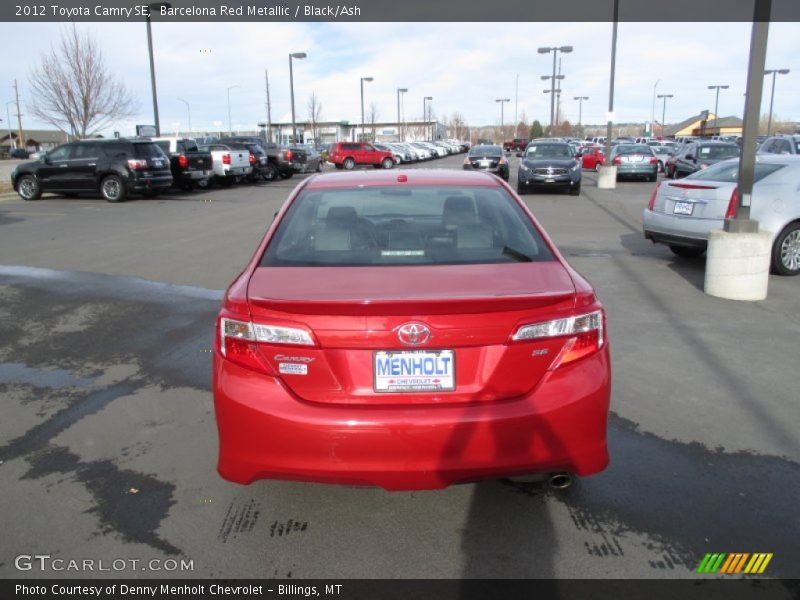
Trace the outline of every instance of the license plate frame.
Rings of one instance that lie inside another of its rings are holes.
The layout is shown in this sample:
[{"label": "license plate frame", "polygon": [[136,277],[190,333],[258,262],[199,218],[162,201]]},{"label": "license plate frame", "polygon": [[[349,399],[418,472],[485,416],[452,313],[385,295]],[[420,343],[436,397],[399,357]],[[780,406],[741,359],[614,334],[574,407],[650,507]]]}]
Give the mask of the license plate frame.
[{"label": "license plate frame", "polygon": [[693,212],[694,204],[693,202],[681,201],[676,201],[673,210],[673,214],[687,216],[692,216]]},{"label": "license plate frame", "polygon": [[[383,350],[373,352],[372,368],[373,380],[373,392],[378,393],[415,393],[456,391],[456,362],[455,349],[420,349],[418,350]],[[433,367],[436,372],[432,374],[396,374],[391,372],[379,374],[379,360],[386,359],[390,360],[396,356],[412,358],[418,357],[424,361],[433,357]],[[448,367],[444,373],[437,372],[442,365]],[[440,359],[449,359],[444,361]]]}]

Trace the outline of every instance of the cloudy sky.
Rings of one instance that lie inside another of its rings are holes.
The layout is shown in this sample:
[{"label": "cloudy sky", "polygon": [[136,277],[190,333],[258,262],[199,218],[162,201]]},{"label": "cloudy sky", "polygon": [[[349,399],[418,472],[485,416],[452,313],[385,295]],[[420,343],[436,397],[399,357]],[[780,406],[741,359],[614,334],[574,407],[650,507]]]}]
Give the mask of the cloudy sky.
[{"label": "cloudy sky", "polygon": [[[608,100],[611,23],[291,23],[154,23],[153,29],[162,131],[186,127],[188,116],[180,97],[190,102],[193,129],[213,131],[217,120],[227,130],[228,116],[226,89],[231,85],[231,111],[233,128],[251,129],[266,118],[264,69],[269,69],[273,121],[290,120],[288,53],[305,51],[309,57],[293,63],[297,118],[306,119],[309,95],[314,91],[322,103],[322,119],[360,122],[359,77],[373,76],[375,81],[365,84],[365,104],[376,103],[379,121],[396,119],[396,88],[406,86],[405,116],[409,119],[422,117],[423,96],[432,96],[435,115],[461,113],[470,125],[500,124],[500,107],[495,98],[511,98],[505,106],[505,123],[513,119],[516,95],[519,115],[549,123],[549,96],[542,92],[549,84],[539,78],[552,72],[552,55],[537,54],[538,46],[572,45],[575,51],[562,57],[562,116],[576,123],[579,107],[573,96],[590,96],[583,104],[583,123],[604,123]],[[714,92],[706,86],[725,83],[731,87],[720,92],[719,115],[742,115],[751,25],[747,23],[620,23],[618,34],[615,112],[617,122],[649,121],[653,110],[653,89],[658,79],[656,94],[675,94],[667,103],[666,122],[672,123],[714,106]],[[138,114],[113,128],[130,135],[135,123],[152,123],[145,23],[85,23],[78,26],[96,36],[108,64],[136,94]],[[24,127],[47,128],[28,115],[28,75],[44,50],[57,40],[65,25],[54,23],[4,24],[4,47],[22,50],[0,56],[1,102],[13,100],[12,79],[19,80]],[[800,55],[797,51],[800,23],[771,24],[766,68],[790,68],[792,73],[778,76],[773,113],[781,119],[800,120]],[[770,79],[765,84],[762,112],[769,110]],[[661,121],[661,100],[656,102],[656,120]]]}]

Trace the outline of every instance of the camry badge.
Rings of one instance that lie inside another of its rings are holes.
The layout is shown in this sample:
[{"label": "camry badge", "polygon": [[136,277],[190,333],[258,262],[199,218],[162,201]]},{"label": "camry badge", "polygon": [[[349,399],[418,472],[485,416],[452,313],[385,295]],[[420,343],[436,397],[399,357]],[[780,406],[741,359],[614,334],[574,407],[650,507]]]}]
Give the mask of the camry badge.
[{"label": "camry badge", "polygon": [[403,343],[409,345],[418,345],[426,343],[431,338],[431,331],[425,324],[411,322],[413,323],[407,323],[399,327],[397,330],[398,339]]}]

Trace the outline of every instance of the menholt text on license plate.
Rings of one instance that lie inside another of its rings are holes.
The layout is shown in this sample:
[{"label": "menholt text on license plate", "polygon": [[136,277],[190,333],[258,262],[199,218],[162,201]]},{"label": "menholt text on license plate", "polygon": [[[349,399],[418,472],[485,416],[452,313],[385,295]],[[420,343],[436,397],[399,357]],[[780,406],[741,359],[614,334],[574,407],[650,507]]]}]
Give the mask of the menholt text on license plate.
[{"label": "menholt text on license plate", "polygon": [[374,353],[373,369],[374,377],[374,391],[380,392],[451,391],[455,389],[455,356],[453,350],[420,350],[418,351],[379,351]]}]

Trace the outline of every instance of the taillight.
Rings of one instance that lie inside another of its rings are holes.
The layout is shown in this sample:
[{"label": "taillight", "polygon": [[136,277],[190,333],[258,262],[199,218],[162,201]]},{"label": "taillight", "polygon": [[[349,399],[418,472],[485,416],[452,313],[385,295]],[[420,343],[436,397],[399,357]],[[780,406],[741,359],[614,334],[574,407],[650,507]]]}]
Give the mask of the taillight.
[{"label": "taillight", "polygon": [[249,161],[250,165],[255,165],[256,163],[256,158],[254,154],[250,152],[249,157]]},{"label": "taillight", "polygon": [[293,160],[294,156],[294,155],[293,151],[289,150],[287,150],[286,153],[286,160],[291,161]]},{"label": "taillight", "polygon": [[604,318],[603,311],[599,310],[589,313],[520,327],[512,337],[512,341],[523,341],[563,337],[568,338],[548,370],[554,370],[561,366],[589,355],[601,349],[605,345],[604,330]]},{"label": "taillight", "polygon": [[661,182],[658,182],[652,192],[649,201],[648,206],[648,210],[654,210],[656,200],[659,188],[660,188]]},{"label": "taillight", "polygon": [[739,201],[738,186],[736,186],[732,191],[727,210],[725,215],[725,219],[731,219],[735,217]]},{"label": "taillight", "polygon": [[149,166],[146,159],[128,159],[127,164],[130,169],[145,169]]},{"label": "taillight", "polygon": [[231,157],[229,153],[227,153],[222,156],[222,163],[226,165],[230,165],[231,163]]},{"label": "taillight", "polygon": [[188,167],[189,163],[188,158],[184,155],[180,155],[178,158],[178,165],[180,168],[184,168]]},{"label": "taillight", "polygon": [[612,162],[613,165],[620,165],[621,163],[621,158],[618,156],[614,158]]},{"label": "taillight", "polygon": [[658,159],[655,157],[651,157],[649,161],[649,164],[653,165],[658,164]]},{"label": "taillight", "polygon": [[270,366],[261,356],[259,352],[259,344],[280,344],[308,346],[314,346],[315,343],[309,331],[298,328],[256,323],[244,320],[240,320],[222,317],[219,322],[219,352],[227,359],[247,368],[270,374],[275,374]]}]

